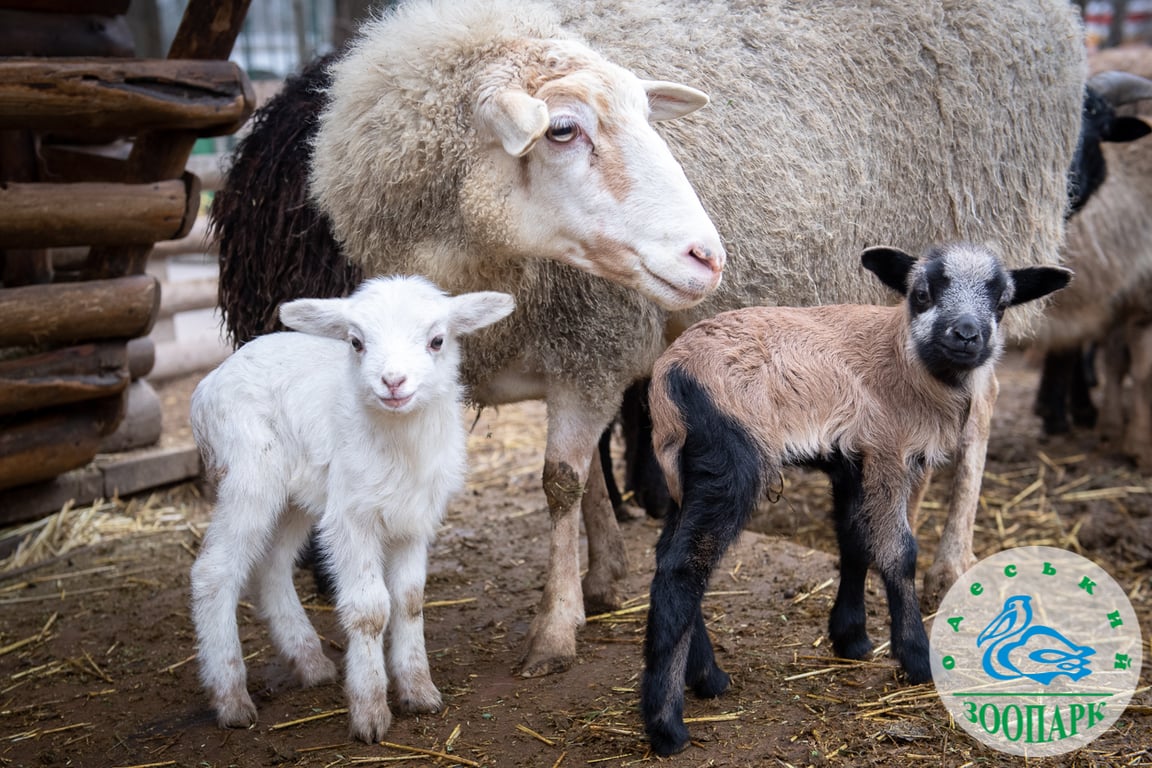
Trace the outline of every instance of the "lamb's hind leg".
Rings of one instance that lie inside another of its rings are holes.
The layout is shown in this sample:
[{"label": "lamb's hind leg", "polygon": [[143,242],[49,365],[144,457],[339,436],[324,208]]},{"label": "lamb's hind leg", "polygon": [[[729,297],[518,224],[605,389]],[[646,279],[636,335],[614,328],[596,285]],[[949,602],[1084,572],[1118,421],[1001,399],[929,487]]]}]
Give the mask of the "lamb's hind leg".
[{"label": "lamb's hind leg", "polygon": [[260,597],[260,608],[269,630],[273,643],[283,657],[292,663],[295,674],[303,686],[311,686],[335,680],[337,672],[336,664],[324,654],[320,639],[303,609],[293,583],[294,564],[298,553],[310,533],[312,521],[307,514],[290,504],[281,517],[279,528],[265,560],[255,573]]},{"label": "lamb's hind leg", "polygon": [[218,502],[198,556],[191,571],[192,613],[197,637],[200,678],[209,692],[220,727],[246,727],[256,722],[257,710],[246,688],[246,675],[236,613],[238,602],[253,569],[262,560],[276,526],[278,514],[286,500],[281,496],[270,496],[268,489],[284,486],[274,477],[268,486],[251,482],[251,474],[233,466],[218,488]]},{"label": "lamb's hind leg", "polygon": [[751,438],[740,426],[721,414],[699,386],[689,380],[680,382],[677,404],[687,423],[688,436],[681,453],[682,508],[674,505],[667,515],[657,549],[645,641],[645,668],[641,688],[641,710],[653,750],[665,756],[686,748],[690,737],[683,720],[684,687],[687,683],[700,696],[715,696],[726,690],[730,679],[717,665],[702,615],[701,601],[711,573],[745,525],[761,494],[762,462]]}]

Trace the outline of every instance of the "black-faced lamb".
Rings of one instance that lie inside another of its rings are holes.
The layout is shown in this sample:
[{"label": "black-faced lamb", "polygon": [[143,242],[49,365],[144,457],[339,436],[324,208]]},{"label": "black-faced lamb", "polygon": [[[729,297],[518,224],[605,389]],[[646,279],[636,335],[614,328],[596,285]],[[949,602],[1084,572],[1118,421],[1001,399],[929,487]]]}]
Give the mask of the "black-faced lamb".
[{"label": "black-faced lamb", "polygon": [[[250,580],[274,644],[305,686],[331,680],[336,672],[292,585],[293,562],[313,525],[317,526],[336,581],[336,609],[347,636],[345,679],[351,735],[368,742],[378,741],[390,727],[389,680],[402,711],[431,712],[440,709],[442,699],[430,676],[424,641],[422,608],[428,549],[451,497],[462,489],[466,470],[465,439],[458,379],[459,339],[510,314],[515,302],[507,293],[481,292],[449,297],[423,277],[371,279],[347,299],[296,299],[281,308],[283,324],[298,331],[266,335],[245,345],[200,382],[192,396],[191,421],[208,477],[216,482],[217,505],[190,576],[201,680],[210,693],[220,726],[249,726],[258,716],[248,690],[235,609]],[[387,667],[384,656],[385,629],[389,640]]]},{"label": "black-faced lamb", "polygon": [[884,581],[891,619],[891,649],[913,684],[931,679],[928,649],[914,582],[917,545],[908,523],[908,507],[926,468],[938,464],[956,444],[974,397],[984,390],[1002,346],[1001,320],[1006,309],[1041,297],[1066,285],[1071,272],[1058,266],[1004,269],[995,254],[982,247],[962,243],[933,248],[920,261],[895,247],[868,248],[862,265],[907,298],[897,306],[835,305],[807,308],[747,308],[724,313],[691,327],[656,361],[651,388],[653,444],[674,501],[658,543],[644,650],[641,708],[653,749],[661,755],[677,752],[689,743],[682,712],[685,685],[704,698],[726,691],[730,677],[716,665],[700,602],[711,573],[766,491],[777,486],[785,466],[806,466],[822,470],[830,476],[840,561],[840,582],[828,628],[837,655],[860,660],[872,649],[865,628],[864,588],[867,569],[874,564]]},{"label": "black-faced lamb", "polygon": [[[372,22],[333,68],[313,70],[291,90],[295,104],[276,113],[290,129],[265,119],[249,137],[213,209],[220,240],[222,305],[233,337],[242,342],[267,329],[269,308],[308,281],[310,295],[338,293],[351,265],[371,274],[420,272],[452,292],[494,288],[517,296],[512,318],[467,340],[462,375],[479,406],[540,397],[548,402],[548,431],[542,477],[552,528],[542,594],[524,644],[520,673],[537,676],[565,669],[576,659],[576,631],[589,609],[619,607],[625,553],[595,457],[597,441],[629,383],[646,376],[671,335],[717,311],[750,305],[880,301],[881,289],[859,276],[854,257],[869,242],[904,246],[961,239],[998,243],[1009,267],[1057,258],[1066,200],[1065,173],[1075,146],[1084,77],[1082,29],[1068,0],[974,0],[940,5],[881,0],[867,4],[658,0],[582,0],[555,6],[503,0],[409,0]],[[942,545],[927,577],[938,592],[974,562],[971,534],[992,399],[974,405]],[[580,511],[588,532],[587,572],[581,582]],[[308,178],[312,208],[290,198]],[[340,249],[316,246],[329,222]],[[1024,308],[1014,322],[1022,332],[1034,313]]]}]

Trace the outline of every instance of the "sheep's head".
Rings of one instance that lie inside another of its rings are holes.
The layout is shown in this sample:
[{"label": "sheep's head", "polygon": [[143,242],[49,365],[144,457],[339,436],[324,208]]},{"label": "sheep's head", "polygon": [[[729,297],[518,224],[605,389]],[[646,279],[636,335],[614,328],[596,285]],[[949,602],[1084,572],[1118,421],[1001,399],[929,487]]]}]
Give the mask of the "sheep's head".
[{"label": "sheep's head", "polygon": [[[680,166],[650,122],[684,117],[709,101],[704,93],[681,84],[641,79],[572,41],[547,41],[512,81],[505,67],[494,67],[486,83],[477,89],[474,116],[482,157],[462,188],[462,210],[473,232],[487,232],[507,241],[514,254],[550,258],[635,289],[669,310],[685,309],[701,301],[719,284],[726,256],[719,235]],[[493,219],[505,225],[499,232],[490,232]]]},{"label": "sheep's head", "polygon": [[476,331],[501,319],[514,311],[514,299],[506,293],[478,292],[451,297],[421,277],[397,277],[368,280],[350,297],[333,299],[300,299],[283,304],[279,315],[286,326],[305,333],[346,341],[349,355],[359,373],[359,384],[370,404],[387,412],[408,413],[436,400],[457,395],[457,373],[460,355],[458,336]]},{"label": "sheep's head", "polygon": [[898,248],[878,247],[865,249],[861,262],[886,284],[906,297],[910,329],[909,338],[917,356],[933,376],[952,385],[958,383],[965,373],[981,366],[998,356],[1002,343],[999,325],[1007,308],[1038,299],[1066,286],[1073,273],[1063,267],[1033,267],[1005,270],[997,256],[987,248],[965,243],[931,248],[920,261]]}]

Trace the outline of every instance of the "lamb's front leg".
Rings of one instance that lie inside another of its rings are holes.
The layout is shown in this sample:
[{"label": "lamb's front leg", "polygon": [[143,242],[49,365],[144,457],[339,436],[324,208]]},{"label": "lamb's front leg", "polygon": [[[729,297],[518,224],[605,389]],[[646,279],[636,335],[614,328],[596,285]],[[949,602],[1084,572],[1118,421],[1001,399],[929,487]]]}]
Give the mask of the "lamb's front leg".
[{"label": "lamb's front leg", "polygon": [[348,510],[329,510],[320,523],[320,536],[329,554],[333,568],[336,591],[336,611],[347,636],[347,648],[345,656],[345,690],[348,702],[350,735],[370,744],[381,740],[390,727],[392,717],[387,701],[388,678],[384,660],[383,637],[390,618],[390,598],[385,581],[382,563],[382,544],[369,526],[357,524]]},{"label": "lamb's front leg", "polygon": [[967,422],[965,423],[955,456],[955,470],[947,516],[934,561],[925,576],[921,602],[926,613],[933,611],[953,583],[976,562],[972,544],[974,522],[978,506],[989,437],[992,414],[999,391],[998,381],[992,373],[983,390],[974,394]]},{"label": "lamb's front leg", "polygon": [[441,694],[432,681],[427,657],[424,632],[423,610],[427,565],[428,542],[420,537],[390,544],[385,568],[388,587],[393,599],[391,619],[388,632],[389,642],[388,653],[389,667],[398,704],[402,711],[414,713],[438,712],[442,705]]},{"label": "lamb's front leg", "polygon": [[603,403],[591,405],[573,389],[551,386],[548,395],[548,431],[543,481],[551,519],[551,531],[547,571],[543,594],[526,640],[526,647],[520,663],[520,675],[527,677],[543,676],[568,669],[576,658],[576,632],[585,620],[579,572],[579,515],[581,500],[588,477],[590,464],[596,454],[599,437],[611,417],[612,403],[605,414],[599,412],[605,408]]}]

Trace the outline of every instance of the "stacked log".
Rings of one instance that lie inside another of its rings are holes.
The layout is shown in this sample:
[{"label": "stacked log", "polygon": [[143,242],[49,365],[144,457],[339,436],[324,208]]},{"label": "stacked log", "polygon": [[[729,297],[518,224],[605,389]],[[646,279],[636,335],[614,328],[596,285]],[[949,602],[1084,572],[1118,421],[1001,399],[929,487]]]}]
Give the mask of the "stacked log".
[{"label": "stacked log", "polygon": [[[135,59],[125,34],[128,0],[0,0],[0,523],[4,522],[5,492],[27,495],[34,485],[89,463],[123,421],[127,428],[141,412],[144,428],[112,447],[155,438],[159,404],[141,380],[151,370],[155,353],[146,337],[160,313],[160,283],[143,270],[153,243],[186,237],[198,216],[201,182],[184,169],[196,138],[233,133],[248,119],[255,102],[244,72],[227,60],[250,0],[191,0],[167,59]],[[112,141],[131,149],[118,157],[102,151]],[[69,255],[55,260],[54,251]]]}]

